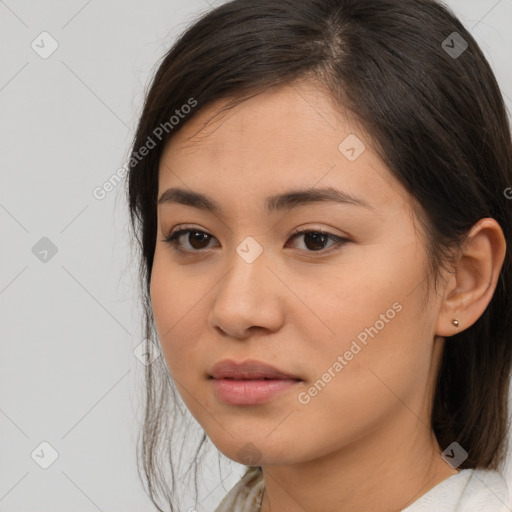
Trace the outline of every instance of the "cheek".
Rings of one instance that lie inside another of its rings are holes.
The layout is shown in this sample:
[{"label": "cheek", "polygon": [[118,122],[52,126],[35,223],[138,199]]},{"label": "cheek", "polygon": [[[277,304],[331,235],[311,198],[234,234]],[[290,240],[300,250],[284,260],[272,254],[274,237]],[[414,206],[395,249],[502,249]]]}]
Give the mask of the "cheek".
[{"label": "cheek", "polygon": [[175,289],[172,282],[173,280],[170,274],[162,263],[158,248],[155,254],[151,277],[150,290],[151,305],[156,327],[160,341],[164,341],[164,333],[172,326],[174,305],[176,304]]},{"label": "cheek", "polygon": [[157,333],[168,368],[172,375],[177,377],[189,374],[193,364],[196,344],[190,341],[199,338],[197,333],[201,330],[200,317],[202,305],[200,300],[205,291],[190,285],[175,268],[165,264],[165,260],[157,252],[155,254],[150,287],[151,304]]},{"label": "cheek", "polygon": [[166,250],[157,247],[154,259],[151,278],[150,289],[151,303],[156,326],[162,342],[183,322],[187,320],[189,315],[194,313],[194,305],[204,293],[199,282],[192,282],[186,279],[176,264],[172,262]]},{"label": "cheek", "polygon": [[[418,321],[419,300],[424,288],[406,297],[400,295],[401,288],[376,287],[367,290],[366,300],[352,300],[339,298],[337,303],[342,306],[341,310],[324,311],[326,321],[335,332],[335,336],[327,336],[319,340],[312,349],[301,351],[301,359],[308,361],[309,379],[295,408],[294,420],[302,425],[298,435],[306,445],[312,438],[322,438],[316,449],[328,453],[341,444],[347,444],[372,431],[388,418],[397,417],[404,412],[405,402],[414,410],[419,410],[418,396],[422,396],[429,380],[431,345],[425,335],[425,326]],[[314,340],[313,331],[308,334]]]},{"label": "cheek", "polygon": [[364,343],[365,335],[370,336],[366,328],[376,335],[374,326],[380,334],[388,331],[391,324],[402,324],[408,316],[402,312],[420,308],[420,294],[426,292],[423,285],[426,272],[423,254],[416,250],[415,243],[400,246],[379,244],[372,247],[363,247],[350,253],[349,257],[345,258],[342,265],[334,267],[319,281],[312,283],[306,276],[301,283],[302,293],[307,298],[308,304],[312,304],[320,319],[331,330],[323,329],[326,335],[330,333],[333,339],[349,340],[356,338],[361,333],[360,339]]},{"label": "cheek", "polygon": [[320,375],[330,370],[340,376],[337,380],[342,387],[347,386],[363,400],[365,392],[361,387],[361,378],[376,381],[371,369],[401,389],[408,385],[407,378],[413,384],[418,380],[425,381],[433,342],[430,336],[434,309],[424,309],[422,304],[426,291],[425,281],[426,269],[424,255],[416,251],[414,243],[400,248],[381,246],[359,257],[352,262],[348,261],[330,277],[326,276],[323,286],[313,288],[304,281],[302,285],[308,292],[306,296],[322,323],[317,320],[313,322],[311,314],[301,320],[303,329],[314,343],[314,351],[302,355]]}]

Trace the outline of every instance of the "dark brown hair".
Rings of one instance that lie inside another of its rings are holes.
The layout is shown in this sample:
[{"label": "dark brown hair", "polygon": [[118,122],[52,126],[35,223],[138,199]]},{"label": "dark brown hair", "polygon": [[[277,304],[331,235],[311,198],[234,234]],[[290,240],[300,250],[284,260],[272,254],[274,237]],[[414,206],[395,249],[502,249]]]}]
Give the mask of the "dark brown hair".
[{"label": "dark brown hair", "polygon": [[[157,229],[158,167],[164,144],[200,110],[219,98],[232,100],[227,109],[269,88],[309,77],[329,92],[336,104],[352,113],[367,133],[375,150],[420,206],[418,215],[427,235],[427,247],[435,284],[439,269],[448,261],[449,251],[460,246],[472,226],[481,218],[492,217],[501,224],[508,246],[512,246],[512,205],[503,192],[512,185],[512,148],[510,127],[503,99],[490,66],[472,36],[446,7],[432,0],[232,0],[201,17],[182,34],[163,59],[151,83],[133,143],[128,183],[129,206],[132,225],[140,250],[146,338],[156,339],[149,292]],[[511,254],[507,251],[497,287],[489,306],[475,324],[450,338],[445,346],[433,400],[432,427],[442,450],[455,440],[469,453],[461,468],[498,468],[504,459],[508,422],[507,402],[512,349]],[[161,494],[170,510],[174,510],[174,452],[168,434],[168,420],[173,418],[168,403],[177,404],[175,389],[162,357],[146,367],[147,387],[141,458],[150,496],[159,511],[158,498]],[[177,112],[194,101],[197,107],[175,124]],[[172,482],[162,477],[163,464],[170,462]],[[151,138],[153,146],[142,159],[139,151]],[[204,432],[195,456],[199,454],[207,438]],[[458,55],[449,49],[464,50],[464,40],[468,47]]]}]

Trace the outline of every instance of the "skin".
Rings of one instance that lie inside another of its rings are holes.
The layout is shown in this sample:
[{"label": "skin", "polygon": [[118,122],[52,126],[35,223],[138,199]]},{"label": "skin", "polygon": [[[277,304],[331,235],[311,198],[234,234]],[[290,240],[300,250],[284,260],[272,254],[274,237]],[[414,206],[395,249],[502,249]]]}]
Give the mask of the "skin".
[{"label": "skin", "polygon": [[[186,405],[220,452],[244,465],[244,456],[252,445],[262,469],[266,488],[261,511],[358,512],[402,510],[444,479],[458,473],[440,457],[445,447],[439,447],[430,427],[430,401],[445,338],[474,324],[492,298],[506,249],[501,227],[492,219],[484,219],[472,228],[465,248],[449,272],[444,273],[438,291],[427,287],[428,264],[424,236],[412,211],[413,200],[373,150],[371,140],[349,115],[335,110],[328,95],[313,83],[304,82],[269,90],[250,99],[205,125],[223,104],[221,100],[201,110],[170,140],[160,160],[159,195],[172,186],[204,193],[222,205],[223,215],[176,203],[158,205],[158,229],[151,285],[153,313],[165,360]],[[259,405],[228,405],[217,398],[207,374],[216,362],[225,359],[258,359],[303,379],[295,388]],[[370,208],[332,202],[306,204],[288,212],[267,212],[264,207],[265,197],[298,188],[312,189],[329,185],[365,200]],[[306,405],[298,400],[298,392],[307,392],[350,347],[364,329],[375,324],[396,302],[403,307],[354,357]],[[181,236],[182,254],[163,240],[179,225],[211,235],[210,240],[193,246],[188,235]],[[294,228],[319,229],[350,240],[342,245],[329,238],[317,246],[303,234],[292,238]],[[355,161],[349,161],[337,147],[352,132],[367,146]],[[248,264],[235,250],[250,235],[264,249],[260,256]],[[458,328],[451,323],[455,317],[461,322]]]}]

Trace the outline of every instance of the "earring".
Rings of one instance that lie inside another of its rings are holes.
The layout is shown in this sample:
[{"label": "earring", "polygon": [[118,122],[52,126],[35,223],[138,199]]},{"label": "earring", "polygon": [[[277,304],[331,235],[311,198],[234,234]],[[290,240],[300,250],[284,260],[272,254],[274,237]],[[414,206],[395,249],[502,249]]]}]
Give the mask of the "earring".
[{"label": "earring", "polygon": [[453,319],[455,320],[452,320],[452,324],[456,327],[460,326],[459,325],[459,321],[457,319]]}]

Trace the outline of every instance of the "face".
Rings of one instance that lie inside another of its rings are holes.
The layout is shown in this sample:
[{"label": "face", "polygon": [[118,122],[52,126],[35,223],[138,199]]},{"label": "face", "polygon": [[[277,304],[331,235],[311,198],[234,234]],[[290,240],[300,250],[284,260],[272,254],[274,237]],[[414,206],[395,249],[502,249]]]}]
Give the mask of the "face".
[{"label": "face", "polygon": [[[236,462],[256,464],[292,464],[332,454],[363,438],[376,439],[375,432],[406,435],[397,425],[410,425],[426,412],[440,350],[433,336],[440,303],[427,287],[427,261],[424,238],[412,211],[412,199],[374,152],[371,141],[349,117],[336,111],[328,96],[313,84],[304,83],[273,89],[248,100],[201,128],[222,105],[220,101],[201,111],[172,138],[162,155],[159,172],[158,230],[151,284],[151,298],[156,327],[167,364],[185,404],[219,450]],[[298,379],[265,398],[225,401],[210,374],[214,364],[227,359],[242,363],[249,359],[266,363]],[[218,208],[214,212],[202,202],[189,200],[183,195],[164,193],[173,187],[204,195]],[[345,194],[343,201],[331,197],[311,199],[307,194],[328,190]],[[269,202],[268,197],[285,195],[294,192],[306,193]]]}]

